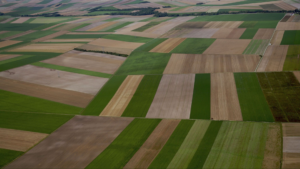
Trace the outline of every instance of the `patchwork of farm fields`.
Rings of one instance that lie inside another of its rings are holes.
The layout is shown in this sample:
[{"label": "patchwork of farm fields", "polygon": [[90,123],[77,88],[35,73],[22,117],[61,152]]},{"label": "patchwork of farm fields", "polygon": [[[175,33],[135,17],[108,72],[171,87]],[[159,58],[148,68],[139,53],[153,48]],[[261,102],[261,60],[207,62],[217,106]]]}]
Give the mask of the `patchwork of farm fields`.
[{"label": "patchwork of farm fields", "polygon": [[[291,13],[252,13],[219,15],[156,17],[152,15],[135,16],[107,14],[122,12],[131,13],[133,9],[150,7],[162,7],[156,11],[174,13],[203,12],[248,10],[295,10],[295,6],[279,1],[248,2],[239,0],[217,1],[208,0],[206,4],[196,5],[196,1],[150,1],[146,4],[141,1],[96,1],[87,0],[83,3],[76,0],[41,0],[36,7],[34,1],[30,1],[31,6],[21,7],[15,0],[11,0],[11,5],[5,1],[0,1],[0,11],[6,14],[0,17],[0,168],[138,168],[229,168],[271,168],[299,168],[300,126],[300,15]],[[69,16],[51,17],[53,14],[63,14]],[[42,17],[43,12],[48,12],[50,17]],[[92,16],[105,11],[106,15]],[[91,11],[98,3],[102,6]],[[169,4],[172,8],[161,8]],[[23,17],[16,15],[23,12]]]}]

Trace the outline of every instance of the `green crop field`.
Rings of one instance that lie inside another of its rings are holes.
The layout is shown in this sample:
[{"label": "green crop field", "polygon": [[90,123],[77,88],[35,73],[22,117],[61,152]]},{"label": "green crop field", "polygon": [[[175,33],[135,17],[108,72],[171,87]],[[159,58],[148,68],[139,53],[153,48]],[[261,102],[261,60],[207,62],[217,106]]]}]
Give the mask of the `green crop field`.
[{"label": "green crop field", "polygon": [[274,120],[271,111],[265,98],[257,77],[255,73],[235,73],[234,75],[235,79],[238,96],[242,113],[243,119],[245,121],[264,121],[273,122]]},{"label": "green crop field", "polygon": [[91,71],[80,69],[68,67],[56,65],[51,64],[47,63],[39,62],[35,62],[37,63],[32,63],[31,65],[42,67],[53,69],[64,71],[80,74],[88,75],[93,76],[106,78],[110,78],[111,76],[111,74],[104,73]]},{"label": "green crop field", "polygon": [[106,35],[104,34],[66,34],[53,38],[56,39],[84,39],[88,38],[86,39],[91,38],[102,38]]},{"label": "green crop field", "polygon": [[252,39],[255,35],[258,30],[257,28],[247,28],[244,32],[240,38],[241,39]]},{"label": "green crop field", "polygon": [[128,105],[124,111],[125,112],[121,115],[123,116],[132,117],[145,117],[150,107],[155,95],[159,85],[162,75],[145,75],[139,85],[136,91]]},{"label": "green crop field", "polygon": [[283,40],[282,38],[281,45],[300,45],[300,30],[286,30],[284,33]]},{"label": "green crop field", "polygon": [[101,168],[105,169],[116,168],[123,168],[130,159],[138,150],[157,126],[161,120],[159,119],[134,119],[122,132],[101,154],[97,157],[86,167],[87,169],[92,168]]},{"label": "green crop field", "polygon": [[7,164],[11,162],[16,158],[22,155],[23,153],[24,152],[15,151],[11,150],[3,149],[0,148],[0,168],[4,167]]},{"label": "green crop field", "polygon": [[201,54],[216,40],[214,39],[196,38],[188,38],[181,43],[174,49],[170,52],[172,53],[176,53],[193,54]]},{"label": "green crop field", "polygon": [[239,27],[240,28],[257,28],[255,29],[260,28],[276,28],[278,21],[246,21],[242,23]]},{"label": "green crop field", "polygon": [[255,39],[253,39],[249,44],[243,53],[244,54],[261,54],[261,56],[264,52],[269,43],[269,40]]},{"label": "green crop field", "polygon": [[122,23],[110,29],[104,31],[107,32],[113,32],[126,26],[133,23],[134,22],[126,22]]},{"label": "green crop field", "polygon": [[30,41],[46,36],[54,33],[57,31],[37,31],[32,33],[16,38],[12,40],[25,41]]},{"label": "green crop field", "polygon": [[257,75],[261,86],[267,101],[274,117],[275,121],[284,122],[299,122],[300,120],[299,112],[300,108],[299,102],[300,100],[299,95],[300,97],[300,89],[299,91],[300,84],[292,72],[275,72],[271,73],[258,73]]},{"label": "green crop field", "polygon": [[210,80],[210,74],[196,74],[195,77],[194,89],[192,105],[191,108],[190,119],[210,119],[210,85],[211,87]]},{"label": "green crop field", "polygon": [[300,70],[300,62],[299,58],[300,52],[300,46],[296,45],[290,45],[288,49],[287,55],[284,63],[283,70],[286,71],[296,70]]},{"label": "green crop field", "polygon": [[110,35],[106,35],[101,38],[103,38],[107,39],[116,40],[130,42],[145,43],[146,43],[152,40],[152,38],[148,38],[135,36],[125,35],[109,34]]},{"label": "green crop field", "polygon": [[145,30],[157,25],[161,23],[162,22],[149,22],[149,23],[134,30],[133,31],[141,32],[145,31]]},{"label": "green crop field", "polygon": [[39,27],[44,25],[41,24],[37,24],[27,23],[17,24],[3,23],[5,24],[1,24],[0,31],[26,31],[38,28]]},{"label": "green crop field", "polygon": [[2,90],[0,90],[0,111],[5,111],[26,112],[36,112],[43,113],[64,114],[79,114],[82,109],[82,108],[77,107],[51,101],[34,97],[24,95],[6,91]]},{"label": "green crop field", "polygon": [[109,102],[116,92],[121,84],[125,80],[126,76],[113,76],[101,89],[98,93],[90,103],[85,109],[82,113],[84,115],[99,115],[103,110]]},{"label": "green crop field", "polygon": [[[6,38],[17,34],[22,33],[22,31],[11,31],[1,34],[0,35],[0,39]],[[0,29],[1,29],[1,28],[0,27]]]}]

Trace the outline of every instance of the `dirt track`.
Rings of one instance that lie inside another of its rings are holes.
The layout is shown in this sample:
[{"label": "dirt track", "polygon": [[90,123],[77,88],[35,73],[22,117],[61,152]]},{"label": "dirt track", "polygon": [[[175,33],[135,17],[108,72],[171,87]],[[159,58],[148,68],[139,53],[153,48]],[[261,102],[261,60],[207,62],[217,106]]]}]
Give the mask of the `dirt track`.
[{"label": "dirt track", "polygon": [[72,168],[83,169],[97,157],[127,126],[134,118],[114,118],[106,117],[84,116],[76,116],[69,121],[46,138],[46,139],[19,158],[5,167],[6,169],[11,168],[39,168],[43,169],[56,168],[66,168],[64,169]]}]

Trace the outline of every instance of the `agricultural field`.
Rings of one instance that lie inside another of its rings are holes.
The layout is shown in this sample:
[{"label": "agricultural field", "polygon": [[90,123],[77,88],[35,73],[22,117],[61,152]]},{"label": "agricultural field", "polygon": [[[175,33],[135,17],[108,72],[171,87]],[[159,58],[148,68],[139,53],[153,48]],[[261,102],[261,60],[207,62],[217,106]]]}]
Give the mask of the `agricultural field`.
[{"label": "agricultural field", "polygon": [[217,168],[268,168],[272,169],[299,168],[300,126],[300,16],[295,9],[300,8],[299,4],[293,1],[257,0],[210,0],[206,1],[184,0],[165,1],[119,0],[84,1],[74,0],[27,0],[23,2],[16,0],[0,0],[0,168],[126,168]]}]

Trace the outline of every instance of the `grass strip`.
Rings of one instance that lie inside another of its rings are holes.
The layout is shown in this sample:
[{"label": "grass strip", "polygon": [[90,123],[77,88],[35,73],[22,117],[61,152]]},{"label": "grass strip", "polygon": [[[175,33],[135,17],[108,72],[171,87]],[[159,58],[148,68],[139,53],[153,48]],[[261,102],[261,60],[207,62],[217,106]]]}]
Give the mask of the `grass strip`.
[{"label": "grass strip", "polygon": [[15,151],[11,150],[3,149],[0,148],[0,168],[1,168],[13,161],[15,159],[23,154],[23,152]]},{"label": "grass strip", "polygon": [[190,116],[190,119],[210,119],[210,74],[196,74],[195,76],[194,89],[193,98]]},{"label": "grass strip", "polygon": [[274,122],[274,119],[271,111],[265,98],[257,77],[255,73],[235,73],[234,75],[237,91],[243,118],[244,121],[257,121]]},{"label": "grass strip", "polygon": [[110,169],[111,168],[123,168],[126,164],[139,149],[153,131],[158,124],[162,120],[158,119],[134,119],[120,134],[101,154],[97,157],[86,167],[87,169],[96,168]]},{"label": "grass strip", "polygon": [[112,98],[124,80],[125,80],[126,76],[113,76],[101,89],[98,93],[90,103],[85,109],[82,113],[84,115],[94,115],[98,116],[103,110]]},{"label": "grass strip", "polygon": [[87,75],[93,76],[107,78],[109,78],[113,75],[104,73],[91,71],[80,69],[74,68],[62,66],[46,63],[41,62],[37,62],[35,63],[30,64],[32,65],[46,68],[59,70],[64,71],[75,73]]},{"label": "grass strip", "polygon": [[181,43],[174,49],[170,52],[172,53],[176,53],[193,54],[202,54],[215,40],[216,39],[204,38],[190,38],[186,39]]},{"label": "grass strip", "polygon": [[139,85],[136,91],[128,105],[125,110],[122,116],[129,117],[145,117],[150,107],[155,95],[159,85],[162,75],[145,75]]},{"label": "grass strip", "polygon": [[212,121],[209,126],[195,154],[192,159],[187,168],[203,168],[205,162],[210,152],[216,138],[218,134],[222,124],[222,121]]},{"label": "grass strip", "polygon": [[31,55],[22,55],[24,56],[19,56],[12,58],[0,61],[0,65],[11,62],[23,59],[28,58],[33,56]]},{"label": "grass strip", "polygon": [[16,93],[10,92],[4,90],[0,90],[0,110],[2,111],[6,111],[27,112],[36,112],[43,113],[64,114],[79,114],[82,109],[82,108],[77,107],[64,104],[51,101],[34,97],[29,96]]},{"label": "grass strip", "polygon": [[182,144],[184,140],[188,134],[195,121],[193,120],[181,120],[180,122],[168,140],[162,149],[153,161],[149,167],[149,169],[166,168],[167,168],[169,164],[172,160]]},{"label": "grass strip", "polygon": [[145,30],[157,25],[161,23],[162,22],[150,22],[145,25],[138,28],[132,31],[142,32],[145,31]]},{"label": "grass strip", "polygon": [[123,23],[119,25],[105,31],[106,32],[113,32],[126,26],[133,23],[134,22],[126,22],[124,23]]},{"label": "grass strip", "polygon": [[12,129],[29,131],[49,134],[51,133],[68,121],[75,116],[71,115],[67,115],[49,114],[29,113],[17,112],[10,112],[0,111],[0,128],[7,128]]}]

